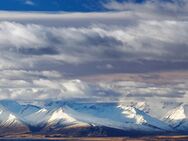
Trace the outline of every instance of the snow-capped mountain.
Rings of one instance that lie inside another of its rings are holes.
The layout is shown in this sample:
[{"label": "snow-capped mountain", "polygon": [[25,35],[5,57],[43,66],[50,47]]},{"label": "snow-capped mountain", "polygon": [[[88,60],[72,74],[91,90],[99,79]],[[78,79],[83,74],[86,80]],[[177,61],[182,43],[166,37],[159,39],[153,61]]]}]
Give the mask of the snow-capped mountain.
[{"label": "snow-capped mountain", "polygon": [[57,124],[65,126],[86,126],[89,124],[80,121],[70,115],[69,115],[68,111],[66,114],[66,108],[59,108],[59,109],[52,111],[50,114],[48,121],[47,121],[49,125],[55,125]]},{"label": "snow-capped mountain", "polygon": [[[178,107],[171,109],[162,120],[151,115],[152,107],[147,102],[129,103],[101,103],[97,102],[93,103],[90,102],[86,103],[82,102],[66,101],[57,101],[49,103],[49,101],[40,106],[29,104],[24,103],[20,104],[14,101],[0,101],[0,130],[12,133],[16,129],[20,129],[15,131],[21,133],[26,132],[47,134],[56,133],[64,135],[70,135],[74,131],[75,135],[80,136],[83,134],[94,135],[97,133],[97,135],[106,134],[111,132],[115,133],[115,135],[120,133],[124,135],[128,132],[140,134],[139,133],[151,134],[168,133],[183,131],[187,131],[188,124],[187,120],[188,112],[188,105],[181,105]],[[165,109],[169,109],[169,107],[174,107],[170,104],[163,104],[166,106]],[[79,134],[75,133],[79,132]]]},{"label": "snow-capped mountain", "polygon": [[31,114],[24,116],[23,119],[28,125],[36,127],[43,127],[45,125],[49,115],[48,114],[48,110],[44,108],[40,109],[37,111]]},{"label": "snow-capped mountain", "polygon": [[0,133],[3,134],[7,134],[7,131],[9,134],[9,132],[13,133],[11,132],[16,133],[22,133],[29,132],[29,127],[28,129],[27,125],[23,124],[25,123],[23,122],[13,113],[12,113],[4,107],[1,104],[0,106]]},{"label": "snow-capped mountain", "polygon": [[67,105],[66,108],[69,111],[70,115],[78,119],[78,120],[86,122],[94,125],[120,129],[126,131],[131,130],[148,131],[166,131],[171,130],[169,126],[154,118],[141,111],[134,107],[119,105],[115,103],[105,103],[89,104],[85,103],[79,104],[69,104],[69,108]]},{"label": "snow-capped mountain", "polygon": [[64,127],[69,126],[80,126],[78,125],[83,126],[88,124],[79,121],[72,117],[67,113],[65,112],[64,108],[60,108],[52,110],[48,110],[48,109],[43,108],[31,114],[25,116],[23,119],[28,125],[36,127],[41,127],[58,126]]},{"label": "snow-capped mountain", "polygon": [[187,131],[188,129],[188,105],[181,104],[181,105],[176,108],[171,110],[165,115],[164,120],[167,123],[177,130]]}]

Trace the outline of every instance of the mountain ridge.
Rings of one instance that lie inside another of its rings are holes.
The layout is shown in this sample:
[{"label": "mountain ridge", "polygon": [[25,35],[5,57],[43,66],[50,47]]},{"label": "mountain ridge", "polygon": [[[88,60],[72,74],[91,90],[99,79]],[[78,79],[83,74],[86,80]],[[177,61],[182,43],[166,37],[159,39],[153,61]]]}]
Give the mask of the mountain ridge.
[{"label": "mountain ridge", "polygon": [[[36,105],[32,104],[20,104],[15,101],[0,101],[0,130],[4,131],[4,127],[2,123],[7,123],[8,120],[11,125],[8,131],[6,130],[7,134],[11,134],[14,133],[15,127],[19,129],[20,127],[20,133],[27,132],[27,133],[56,134],[60,134],[63,136],[71,136],[74,131],[76,133],[72,136],[109,136],[112,131],[114,136],[119,135],[134,135],[136,134],[141,135],[156,134],[179,133],[188,131],[187,117],[182,117],[180,122],[173,117],[174,111],[180,109],[180,113],[185,110],[187,110],[187,105],[180,105],[180,108],[178,107],[168,112],[163,119],[158,119],[150,115],[150,113],[145,111],[143,107],[144,102],[136,105],[132,104],[110,103],[92,103],[68,102],[53,102],[50,104],[45,104],[40,107]],[[173,126],[172,123],[176,123],[182,125],[179,127]],[[5,119],[3,115],[8,115]],[[183,115],[179,114],[180,118]],[[8,118],[9,116],[15,118]],[[172,116],[171,120],[168,119]],[[13,105],[15,107],[10,107]]]}]

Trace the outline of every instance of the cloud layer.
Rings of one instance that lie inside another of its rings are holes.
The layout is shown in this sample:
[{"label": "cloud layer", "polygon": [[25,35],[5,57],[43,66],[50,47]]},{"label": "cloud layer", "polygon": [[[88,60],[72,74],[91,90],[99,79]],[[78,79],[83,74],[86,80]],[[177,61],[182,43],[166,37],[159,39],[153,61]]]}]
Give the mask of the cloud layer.
[{"label": "cloud layer", "polygon": [[[74,28],[76,27],[49,27],[40,25],[28,24],[27,25],[9,22],[0,22],[0,41],[1,55],[0,59],[1,63],[0,69],[22,69],[24,68],[37,69],[38,64],[44,64],[49,61],[53,64],[62,63],[66,63],[71,65],[88,63],[89,62],[103,62],[112,61],[120,62],[123,60],[133,62],[141,60],[159,61],[166,62],[187,62],[188,58],[188,45],[187,41],[188,33],[188,23],[185,21],[143,21],[135,25],[119,27],[113,26],[114,27],[98,26],[93,26]],[[111,64],[105,64],[108,66]]]},{"label": "cloud layer", "polygon": [[165,98],[172,97],[183,100],[187,94],[186,88],[187,84],[186,80],[177,84],[179,88],[174,88],[174,85],[163,86],[163,85],[151,86],[147,83],[142,84],[136,83],[132,86],[127,86],[127,83],[123,86],[126,92],[122,92],[119,88],[115,89],[104,84],[101,86],[84,82],[77,80],[66,80],[69,78],[75,78],[85,75],[96,75],[108,73],[112,74],[117,73],[142,73],[164,71],[177,71],[182,70],[187,71],[188,67],[188,44],[187,40],[188,36],[187,2],[176,0],[172,2],[152,1],[146,1],[142,3],[124,2],[120,3],[112,1],[108,3],[104,4],[105,8],[112,9],[110,12],[97,13],[20,13],[0,12],[0,98],[3,99],[9,98],[14,99],[31,99],[34,97],[37,99],[46,99],[53,98],[57,99],[68,98],[107,98],[115,100],[123,97],[130,98],[141,98],[156,97]]},{"label": "cloud layer", "polygon": [[[16,99],[40,99],[48,99],[53,98],[57,99],[68,98],[85,98],[92,97],[93,99],[116,100],[123,97],[132,99],[133,98],[149,98],[153,97],[166,98],[171,97],[183,99],[187,92],[186,87],[180,88],[173,88],[173,85],[165,86],[161,85],[161,86],[150,85],[147,83],[137,83],[133,82],[117,83],[124,86],[119,88],[119,85],[103,84],[102,86],[106,85],[109,87],[103,87],[96,85],[90,84],[77,80],[65,80],[64,75],[66,75],[60,65],[74,66],[78,69],[86,65],[85,68],[89,67],[89,63],[98,69],[102,70],[102,74],[106,70],[114,71],[112,70],[116,68],[114,62],[121,64],[127,61],[131,64],[135,62],[143,63],[139,60],[149,60],[152,65],[157,60],[163,62],[176,62],[171,66],[179,64],[182,62],[187,62],[188,57],[187,52],[188,51],[187,44],[188,31],[187,22],[180,21],[165,21],[161,22],[153,21],[144,21],[132,26],[122,27],[112,26],[114,27],[98,26],[93,26],[74,28],[76,27],[53,27],[31,24],[23,24],[11,22],[0,22],[0,43],[1,55],[0,59],[1,63],[0,69],[1,99],[7,98]],[[148,66],[152,66],[146,63],[141,67]],[[181,69],[187,69],[184,65]],[[170,65],[166,64],[167,69]],[[122,70],[123,66],[118,69]],[[183,83],[178,85],[185,85]]]},{"label": "cloud layer", "polygon": [[137,13],[149,15],[168,16],[187,16],[188,8],[188,4],[187,0],[144,0],[141,2],[135,3],[135,1],[134,0],[126,1],[120,1],[112,0],[104,4],[104,7],[110,10],[121,11],[133,11]]}]

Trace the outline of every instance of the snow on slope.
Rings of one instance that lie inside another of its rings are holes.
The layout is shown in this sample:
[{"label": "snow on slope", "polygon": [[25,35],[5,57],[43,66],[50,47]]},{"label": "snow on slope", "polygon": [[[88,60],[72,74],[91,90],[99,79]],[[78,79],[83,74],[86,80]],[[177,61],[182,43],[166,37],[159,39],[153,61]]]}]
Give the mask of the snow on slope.
[{"label": "snow on slope", "polygon": [[[176,102],[168,101],[161,101],[156,99],[156,101],[148,101],[150,100],[144,101],[126,101],[126,105],[129,106],[134,107],[140,110],[141,111],[145,112],[147,114],[160,120],[164,118],[164,115],[166,115],[166,113],[173,109],[177,107],[180,103]],[[118,102],[121,104],[125,105],[125,102]]]},{"label": "snow on slope", "polygon": [[104,126],[112,128],[115,128],[123,130],[129,130],[152,131],[170,131],[172,130],[168,125],[163,123],[163,122],[156,119],[139,110],[136,108],[129,106],[118,105],[114,103],[91,103],[93,104],[87,103],[66,103],[68,104],[63,106],[63,107],[50,110],[43,108],[34,113],[24,117],[24,121],[30,125],[33,126],[39,127],[61,125],[62,127],[75,125],[73,126],[88,126],[91,124],[95,126]]},{"label": "snow on slope", "polygon": [[64,111],[62,108],[58,108],[60,109],[55,110],[51,115],[48,121],[50,123],[55,122],[60,120],[64,120],[66,124],[67,123],[74,122],[77,120],[73,118],[66,113]]},{"label": "snow on slope", "polygon": [[187,130],[188,128],[188,105],[183,105],[183,104],[178,107],[174,109],[173,109],[166,114],[163,120],[174,128],[176,128],[178,130]]},{"label": "snow on slope", "polygon": [[18,124],[22,124],[21,123],[17,117],[12,113],[10,112],[2,106],[0,106],[0,126],[9,127],[9,126],[13,126]]},{"label": "snow on slope", "polygon": [[57,125],[62,127],[62,128],[66,126],[71,126],[75,125],[80,126],[85,126],[89,124],[85,123],[84,123],[77,120],[66,113],[63,108],[56,109],[52,110],[48,110],[44,108],[41,109],[34,113],[24,117],[24,121],[30,125],[33,126],[37,127],[42,127],[46,126],[46,127],[50,126],[54,126]]},{"label": "snow on slope", "polygon": [[169,131],[172,130],[167,124],[165,124],[161,121],[155,118],[150,116],[144,112],[140,110],[136,109],[138,108],[124,106],[120,105],[119,107],[125,111],[121,112],[126,116],[130,118],[134,118],[136,120],[136,124],[142,124],[150,127],[157,128],[163,130]]},{"label": "snow on slope", "polygon": [[48,115],[49,117],[48,113],[49,111],[47,109],[43,108],[33,113],[28,115],[23,118],[24,122],[26,122],[28,125],[33,126],[44,126],[45,125],[48,118],[49,118]]},{"label": "snow on slope", "polygon": [[58,109],[51,112],[50,111],[50,115],[49,118],[47,122],[48,124],[47,126],[61,125],[62,127],[75,126],[73,127],[77,126],[81,127],[82,126],[89,126],[89,124],[79,121],[76,119],[72,117],[67,113],[66,112],[64,108],[60,108]]},{"label": "snow on slope", "polygon": [[[30,127],[49,128],[53,127],[53,129],[57,128],[59,129],[61,128],[75,126],[73,127],[94,126],[102,126],[119,129],[127,131],[136,130],[149,132],[162,131],[173,131],[173,129],[182,130],[187,131],[188,127],[188,105],[181,105],[176,108],[172,108],[177,104],[171,103],[162,103],[155,111],[155,106],[151,105],[151,103],[144,102],[126,103],[98,103],[100,102],[92,103],[88,103],[69,101],[59,101],[51,102],[47,104],[41,105],[41,107],[29,104],[23,105],[16,102],[6,101],[0,101],[0,126],[14,126],[20,125],[25,126],[26,123]],[[158,112],[160,108],[163,108],[162,112],[169,111],[163,119],[157,118],[150,113],[154,112]]]},{"label": "snow on slope", "polygon": [[18,133],[29,132],[29,130],[27,126],[28,125],[26,125],[20,120],[19,119],[17,116],[10,112],[4,107],[1,104],[0,106],[0,133],[3,134],[3,133],[8,134],[10,132]]},{"label": "snow on slope", "polygon": [[109,103],[103,104],[105,103],[91,104],[85,104],[87,103],[82,104],[78,103],[80,104],[70,104],[65,108],[68,113],[73,117],[76,118],[81,121],[89,123],[95,125],[103,126],[120,129],[125,130],[131,130],[152,131],[160,131],[164,130],[167,131],[172,130],[169,126],[158,120],[133,107],[131,107],[119,105],[113,103]]}]

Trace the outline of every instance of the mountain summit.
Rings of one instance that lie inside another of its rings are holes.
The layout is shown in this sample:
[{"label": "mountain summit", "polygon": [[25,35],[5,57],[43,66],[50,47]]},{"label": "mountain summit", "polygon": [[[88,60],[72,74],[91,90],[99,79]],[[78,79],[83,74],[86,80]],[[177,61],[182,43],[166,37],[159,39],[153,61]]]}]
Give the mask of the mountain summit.
[{"label": "mountain summit", "polygon": [[[121,135],[124,136],[129,135],[129,136],[137,134],[138,135],[158,134],[175,133],[184,132],[188,130],[187,117],[187,105],[181,105],[175,109],[171,109],[163,119],[161,120],[152,115],[148,112],[146,112],[143,108],[133,104],[132,105],[123,103],[94,103],[90,102],[86,103],[82,102],[72,102],[67,101],[51,102],[51,104],[36,104],[36,105],[24,103],[20,104],[14,101],[0,101],[0,130],[5,132],[1,132],[2,136],[6,134],[21,134],[25,133],[27,134],[34,133],[47,135],[48,134],[59,134],[62,136],[117,136]],[[152,110],[148,104],[149,108]],[[113,134],[109,134],[113,132]]]}]

